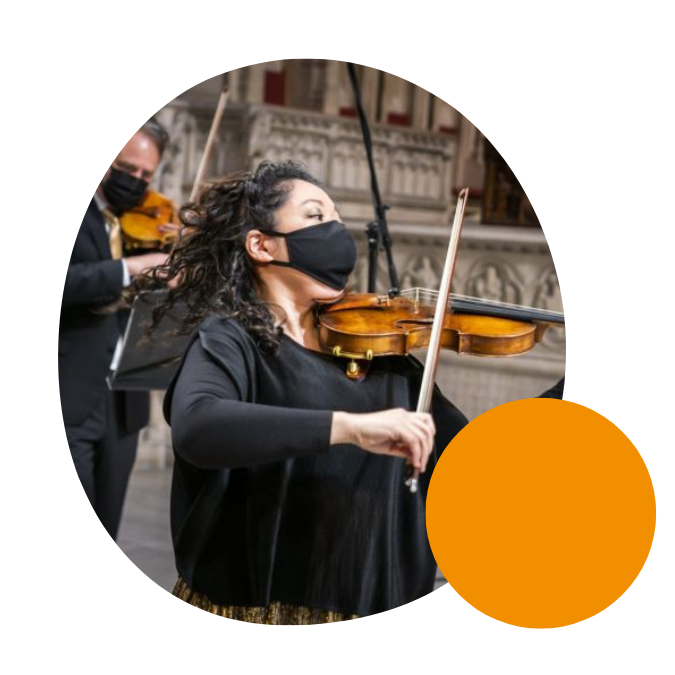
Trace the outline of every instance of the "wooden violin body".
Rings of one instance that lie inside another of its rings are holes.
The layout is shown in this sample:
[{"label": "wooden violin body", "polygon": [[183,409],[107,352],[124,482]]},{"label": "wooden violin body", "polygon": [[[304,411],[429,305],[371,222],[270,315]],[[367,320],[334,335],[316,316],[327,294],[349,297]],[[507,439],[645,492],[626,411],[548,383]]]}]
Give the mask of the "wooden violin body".
[{"label": "wooden violin body", "polygon": [[142,202],[132,209],[121,215],[120,220],[124,247],[126,251],[134,251],[159,250],[167,248],[177,236],[173,230],[168,232],[161,231],[163,226],[178,222],[176,208],[172,200],[158,192],[152,191],[147,191]]},{"label": "wooden violin body", "polygon": [[[357,378],[360,374],[359,360],[369,361],[378,356],[407,355],[413,350],[428,348],[435,308],[410,298],[371,294],[351,294],[336,303],[324,308],[319,317],[319,339],[324,350],[334,355],[351,359],[347,374]],[[444,317],[441,338],[441,348],[464,354],[493,357],[513,356],[527,352],[540,342],[549,323],[545,321],[524,321],[485,315],[448,312]]]}]

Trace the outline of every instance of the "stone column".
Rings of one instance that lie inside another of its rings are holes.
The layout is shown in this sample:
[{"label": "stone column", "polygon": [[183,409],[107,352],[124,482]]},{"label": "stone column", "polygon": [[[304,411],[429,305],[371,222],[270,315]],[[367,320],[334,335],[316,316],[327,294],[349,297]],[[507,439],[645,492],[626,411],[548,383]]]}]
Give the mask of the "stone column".
[{"label": "stone column", "polygon": [[331,61],[315,59],[310,61],[310,71],[311,75],[310,80],[311,84],[309,105],[311,110],[318,112],[324,112],[325,102],[326,97],[329,91],[334,91],[334,87],[329,87],[327,81],[328,71],[328,67]]},{"label": "stone column", "polygon": [[171,465],[173,459],[171,437],[171,431],[164,419],[162,411],[164,392],[152,391],[150,395],[150,424],[142,430],[139,438],[136,465],[140,468],[146,468],[165,469]]},{"label": "stone column", "polygon": [[242,93],[241,89],[242,85],[241,79],[242,69],[236,69],[227,73],[227,81],[229,93],[228,97],[228,101],[234,103],[242,100]]},{"label": "stone column", "polygon": [[[383,73],[384,81],[382,108],[380,122],[385,123],[390,122],[396,124],[401,124],[397,119],[407,118],[410,121],[412,106],[412,86],[409,82],[389,73]],[[389,120],[390,116],[395,119]],[[409,123],[403,125],[408,127]]]},{"label": "stone column", "polygon": [[449,132],[449,131],[458,132],[460,124],[460,114],[451,106],[441,99],[434,96],[433,101],[434,110],[433,111],[433,127],[432,131],[436,131]]},{"label": "stone column", "polygon": [[431,104],[432,95],[425,90],[417,86],[413,86],[413,101],[412,124],[414,129],[425,131],[429,130],[429,112]]},{"label": "stone column", "polygon": [[338,61],[330,60],[326,63],[324,90],[323,108],[322,113],[329,115],[337,115],[339,111],[340,79],[340,68],[346,68],[344,63]]},{"label": "stone column", "polygon": [[362,102],[370,123],[380,122],[376,118],[377,106],[379,90],[379,83],[382,73],[375,69],[364,67],[360,83]]},{"label": "stone column", "polygon": [[263,63],[250,66],[245,69],[247,74],[245,92],[245,102],[252,104],[262,104],[264,101],[265,74],[267,64]]}]

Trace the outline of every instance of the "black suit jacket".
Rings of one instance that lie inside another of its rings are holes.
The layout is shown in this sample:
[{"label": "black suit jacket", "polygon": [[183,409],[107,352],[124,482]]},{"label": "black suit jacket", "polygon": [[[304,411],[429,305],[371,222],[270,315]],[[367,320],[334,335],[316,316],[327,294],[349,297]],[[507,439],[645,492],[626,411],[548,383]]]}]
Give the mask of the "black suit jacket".
[{"label": "black suit jacket", "polygon": [[[106,379],[118,339],[123,329],[126,317],[119,313],[99,314],[95,310],[118,299],[123,289],[123,264],[118,260],[112,260],[105,221],[93,199],[88,208],[76,239],[66,277],[61,311],[58,352],[60,393],[65,426],[81,426],[103,398],[109,395]],[[149,409],[148,395],[143,393],[116,392],[122,413],[122,429],[133,433],[147,424]]]}]

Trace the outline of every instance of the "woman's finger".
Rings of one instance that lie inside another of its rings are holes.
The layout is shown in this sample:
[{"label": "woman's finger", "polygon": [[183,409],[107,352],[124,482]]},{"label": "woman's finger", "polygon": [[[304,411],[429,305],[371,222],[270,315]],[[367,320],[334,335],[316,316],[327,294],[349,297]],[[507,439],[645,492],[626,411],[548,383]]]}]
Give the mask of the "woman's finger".
[{"label": "woman's finger", "polygon": [[412,426],[407,426],[400,429],[399,431],[401,440],[408,448],[411,455],[410,460],[415,468],[420,469],[424,451],[423,448],[424,442],[422,433]]},{"label": "woman's finger", "polygon": [[414,419],[413,422],[418,429],[424,434],[425,440],[429,443],[433,443],[435,436],[434,430],[429,425],[426,421],[419,419]]}]

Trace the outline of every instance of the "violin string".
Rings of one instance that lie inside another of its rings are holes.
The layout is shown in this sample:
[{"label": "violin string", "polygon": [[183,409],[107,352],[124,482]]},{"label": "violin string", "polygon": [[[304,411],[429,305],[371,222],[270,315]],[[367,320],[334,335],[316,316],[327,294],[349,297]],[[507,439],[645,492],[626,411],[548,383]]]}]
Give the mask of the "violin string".
[{"label": "violin string", "polygon": [[[533,309],[540,309],[543,311],[548,311],[541,308],[534,307],[527,305],[521,305],[511,302],[503,302],[499,300],[491,300],[484,298],[480,298],[474,295],[465,295],[461,293],[450,293],[450,300],[448,305],[451,305],[452,300],[464,300],[503,309],[520,309],[524,310]],[[433,304],[438,297],[438,291],[430,288],[415,287],[409,290],[401,291],[401,295],[407,295],[414,292],[416,298],[423,297],[426,303]]]}]

